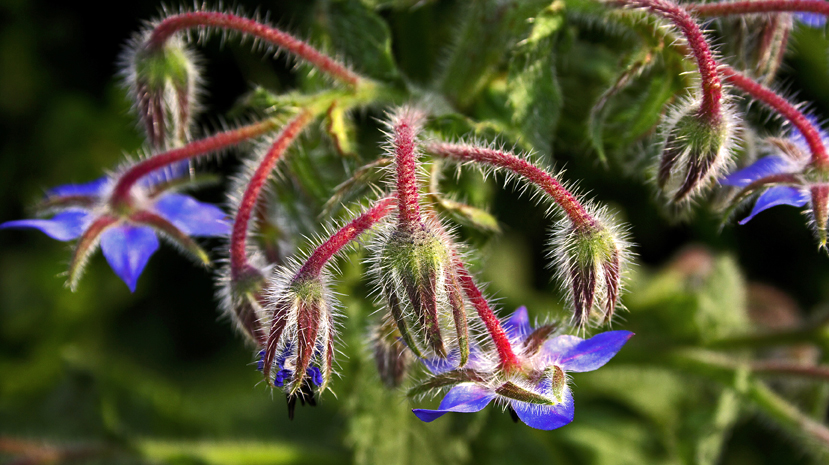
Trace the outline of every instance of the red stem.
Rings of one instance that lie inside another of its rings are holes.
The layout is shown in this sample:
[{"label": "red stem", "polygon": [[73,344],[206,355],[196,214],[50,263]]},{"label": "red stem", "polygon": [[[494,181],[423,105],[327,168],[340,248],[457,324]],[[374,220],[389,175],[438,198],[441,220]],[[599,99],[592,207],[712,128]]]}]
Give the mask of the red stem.
[{"label": "red stem", "polygon": [[718,67],[703,33],[696,22],[684,8],[668,0],[619,0],[614,3],[619,5],[644,8],[669,20],[679,29],[686,39],[696,60],[701,79],[702,93],[702,102],[700,106],[700,115],[709,118],[709,121],[717,123],[721,116],[722,85],[717,71]]},{"label": "red stem", "polygon": [[297,277],[304,278],[314,278],[318,276],[327,262],[337,253],[350,242],[382,220],[393,208],[396,202],[395,198],[387,197],[378,201],[376,205],[369,209],[332,235],[329,239],[316,248],[297,273]]},{"label": "red stem", "polygon": [[829,2],[822,0],[752,0],[750,1],[741,1],[703,4],[688,4],[686,7],[687,11],[706,17],[759,13],[772,13],[805,12],[816,13],[825,15],[829,15]]},{"label": "red stem", "polygon": [[154,171],[180,161],[186,160],[220,150],[266,133],[276,128],[278,123],[270,119],[217,134],[200,140],[194,141],[182,147],[164,152],[135,164],[120,176],[113,190],[110,201],[116,206],[131,203],[130,192],[135,183],[143,177]]},{"label": "red stem", "polygon": [[410,111],[404,110],[399,113],[393,126],[394,136],[393,144],[395,152],[399,222],[402,228],[410,228],[414,225],[422,223],[419,207],[419,199],[417,173],[417,153],[416,140],[418,121],[418,116]]},{"label": "red stem", "polygon": [[231,238],[230,251],[230,257],[231,279],[238,280],[250,267],[247,261],[247,250],[246,241],[248,229],[248,224],[262,190],[275,165],[290,145],[310,121],[312,114],[308,111],[304,111],[295,117],[286,125],[262,160],[249,181],[238,208],[234,221]]},{"label": "red stem", "polygon": [[738,87],[753,97],[763,102],[787,119],[793,126],[799,130],[808,144],[812,155],[812,164],[822,170],[829,170],[829,155],[818,131],[806,116],[785,99],[768,88],[728,66],[722,65],[721,72],[726,81]]},{"label": "red stem", "polygon": [[529,162],[511,153],[477,146],[437,142],[426,145],[426,151],[435,155],[461,161],[473,161],[507,169],[523,177],[545,191],[566,213],[575,226],[583,228],[591,228],[595,225],[595,221],[573,195],[564,186],[548,173]]},{"label": "red stem", "polygon": [[471,276],[464,266],[462,262],[456,257],[454,261],[458,277],[462,287],[475,308],[479,316],[483,322],[495,345],[497,350],[501,367],[507,373],[520,369],[520,364],[517,357],[513,351],[509,340],[505,332],[502,327],[498,318],[492,310]]},{"label": "red stem", "polygon": [[152,32],[147,43],[149,48],[160,48],[175,33],[185,29],[196,28],[217,28],[235,30],[273,44],[306,61],[328,75],[355,88],[362,80],[362,78],[337,61],[319,51],[307,43],[281,30],[262,24],[250,19],[227,13],[203,11],[196,11],[169,16],[159,23]]}]

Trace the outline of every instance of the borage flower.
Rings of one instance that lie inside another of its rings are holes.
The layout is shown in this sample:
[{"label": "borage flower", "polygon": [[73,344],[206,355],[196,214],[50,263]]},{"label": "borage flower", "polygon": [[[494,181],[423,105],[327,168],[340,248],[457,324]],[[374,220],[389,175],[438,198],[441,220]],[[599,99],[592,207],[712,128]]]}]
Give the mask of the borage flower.
[{"label": "borage flower", "polygon": [[505,374],[493,364],[479,346],[471,346],[468,364],[459,369],[452,359],[423,362],[434,375],[423,384],[413,389],[412,393],[416,394],[439,388],[452,386],[436,410],[414,409],[414,414],[423,421],[430,422],[450,412],[478,412],[494,401],[506,405],[515,420],[519,419],[529,426],[540,430],[552,430],[570,423],[574,417],[574,406],[572,393],[567,383],[567,373],[593,371],[607,363],[634,334],[628,331],[613,331],[601,333],[587,340],[571,335],[552,336],[557,328],[552,325],[544,325],[534,329],[530,325],[526,307],[520,307],[502,324],[521,363],[519,370]]},{"label": "borage flower", "polygon": [[0,229],[15,228],[34,228],[59,241],[78,240],[70,263],[68,285],[74,289],[86,262],[99,244],[108,263],[118,276],[134,291],[139,277],[150,258],[159,247],[157,233],[183,248],[205,264],[210,264],[206,252],[191,238],[228,235],[229,227],[226,214],[216,206],[200,202],[189,196],[175,192],[175,188],[184,185],[189,172],[187,162],[155,171],[144,177],[131,188],[129,202],[114,202],[111,195],[118,180],[117,176],[107,176],[88,183],[64,185],[49,190],[41,206],[43,210],[57,213],[50,219],[31,219],[11,221],[0,224]]},{"label": "borage flower", "polygon": [[[719,182],[723,185],[744,188],[748,191],[766,188],[764,192],[758,196],[749,215],[738,222],[743,225],[763,211],[779,205],[787,205],[802,207],[811,201],[811,217],[822,246],[826,244],[827,202],[829,198],[829,175],[811,167],[809,146],[799,130],[792,128],[788,137],[784,139],[772,138],[768,140],[774,150],[774,154],[761,158],[749,166],[728,175]],[[829,135],[820,128],[819,133],[824,144],[829,143]],[[814,118],[809,118],[814,127],[819,127]]]}]

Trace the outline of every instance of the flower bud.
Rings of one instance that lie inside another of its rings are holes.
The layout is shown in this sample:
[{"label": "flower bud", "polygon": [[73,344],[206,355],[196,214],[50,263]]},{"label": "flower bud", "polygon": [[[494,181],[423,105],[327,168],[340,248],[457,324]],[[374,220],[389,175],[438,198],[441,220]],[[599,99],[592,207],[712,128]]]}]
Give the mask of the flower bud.
[{"label": "flower bud", "polygon": [[627,254],[628,243],[616,229],[605,225],[606,223],[596,220],[592,226],[581,226],[569,225],[560,229],[554,236],[552,252],[558,261],[557,268],[571,300],[574,313],[573,320],[579,326],[585,326],[593,313],[599,315],[602,323],[608,323],[615,312],[618,302]]},{"label": "flower bud", "polygon": [[466,309],[462,290],[452,264],[453,251],[451,238],[437,222],[426,222],[411,228],[400,228],[389,230],[378,238],[373,266],[380,295],[397,326],[402,339],[417,357],[445,358],[451,350],[457,348],[460,354],[461,365],[465,364],[469,353],[468,331]]},{"label": "flower bud", "polygon": [[385,317],[383,322],[374,329],[373,340],[374,357],[381,380],[388,388],[395,388],[400,386],[409,371],[413,358],[403,342],[394,321]]},{"label": "flower bud", "polygon": [[162,148],[183,144],[189,137],[189,132],[196,103],[197,85],[199,81],[199,70],[192,52],[186,48],[180,39],[173,38],[160,45],[149,44],[146,40],[147,34],[141,34],[131,45],[124,55],[123,61],[125,69],[123,74],[133,100],[135,110],[145,130],[151,147]]},{"label": "flower bud", "polygon": [[336,337],[334,319],[336,309],[324,278],[319,276],[313,277],[297,276],[284,270],[270,283],[268,312],[271,316],[270,330],[266,341],[263,359],[263,374],[272,386],[281,387],[288,397],[290,416],[297,398],[313,405],[314,392],[322,392],[327,386],[333,371],[334,344]]},{"label": "flower bud", "polygon": [[667,122],[663,135],[664,139],[656,177],[658,188],[669,201],[675,204],[682,204],[714,182],[722,170],[730,161],[735,143],[734,117],[727,105],[723,105],[723,110],[718,116],[701,113],[699,105],[691,104],[682,106]]}]

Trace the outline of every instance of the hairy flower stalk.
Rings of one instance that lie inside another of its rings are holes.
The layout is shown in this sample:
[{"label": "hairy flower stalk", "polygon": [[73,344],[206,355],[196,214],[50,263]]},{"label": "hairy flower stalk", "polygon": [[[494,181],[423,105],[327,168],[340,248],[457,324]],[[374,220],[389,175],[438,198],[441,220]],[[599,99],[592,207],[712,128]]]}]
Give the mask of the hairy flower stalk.
[{"label": "hairy flower stalk", "polygon": [[273,45],[309,63],[322,72],[351,87],[358,87],[365,79],[348,69],[345,65],[322,53],[307,43],[279,29],[242,17],[230,13],[207,11],[193,11],[168,16],[156,24],[146,40],[146,48],[151,50],[163,47],[177,33],[183,30],[196,28],[203,29],[211,28],[232,30],[240,32]]},{"label": "hairy flower stalk", "polygon": [[235,215],[231,233],[229,273],[224,277],[220,295],[224,302],[225,310],[238,328],[260,348],[266,344],[266,328],[262,328],[262,322],[265,318],[266,299],[264,293],[266,286],[267,265],[249,257],[247,242],[250,221],[259,203],[259,198],[275,166],[312,118],[308,111],[303,111],[286,124],[262,159],[248,181]]},{"label": "hairy flower stalk", "polygon": [[268,119],[256,123],[216,134],[206,138],[194,141],[182,147],[163,152],[135,164],[118,176],[117,181],[112,190],[110,204],[116,208],[130,205],[134,200],[131,194],[133,186],[142,178],[155,171],[182,161],[189,160],[218,151],[251,139],[261,136],[278,128],[279,124],[277,120]]},{"label": "hairy flower stalk", "polygon": [[391,212],[396,203],[394,198],[388,197],[378,201],[375,205],[344,226],[314,250],[303,264],[295,271],[285,268],[273,278],[270,286],[268,311],[271,316],[271,323],[263,355],[262,366],[263,375],[270,385],[282,388],[288,397],[289,414],[292,418],[296,399],[313,401],[314,391],[321,392],[327,387],[333,370],[335,331],[335,305],[328,287],[329,277],[325,271],[327,263],[349,243],[374,226]]},{"label": "hairy flower stalk", "polygon": [[802,135],[809,147],[812,159],[812,165],[822,171],[829,171],[829,155],[819,132],[804,114],[793,105],[770,89],[728,66],[723,65],[721,71],[726,81],[742,90],[756,99],[766,104],[790,122]]},{"label": "hairy flower stalk", "polygon": [[553,241],[552,255],[557,263],[560,276],[571,297],[574,313],[574,322],[580,326],[586,324],[595,309],[604,323],[609,322],[616,310],[623,273],[628,254],[627,243],[609,218],[603,218],[601,212],[592,213],[553,176],[528,161],[508,152],[475,145],[432,142],[425,145],[426,151],[434,155],[461,162],[474,162],[502,168],[522,177],[542,190],[564,211],[569,221],[567,225],[561,227]]},{"label": "hairy flower stalk", "polygon": [[829,3],[823,0],[751,0],[744,1],[700,3],[686,5],[686,10],[702,17],[717,17],[721,16],[766,13],[791,13],[795,12],[814,13],[825,15],[829,15]]}]

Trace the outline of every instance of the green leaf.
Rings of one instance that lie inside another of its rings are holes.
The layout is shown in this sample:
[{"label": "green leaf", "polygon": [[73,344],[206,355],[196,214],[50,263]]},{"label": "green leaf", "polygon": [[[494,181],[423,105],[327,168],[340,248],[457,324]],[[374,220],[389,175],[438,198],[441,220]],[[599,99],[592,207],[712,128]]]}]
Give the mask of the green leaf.
[{"label": "green leaf", "polygon": [[358,0],[345,0],[341,1],[322,2],[318,19],[326,32],[332,48],[342,54],[348,62],[361,74],[383,81],[397,81],[401,77],[392,55],[390,33],[388,26],[383,19]]},{"label": "green leaf", "polygon": [[467,107],[476,95],[484,88],[504,59],[506,53],[520,37],[525,36],[528,29],[528,19],[550,1],[532,0],[511,0],[505,1],[487,0],[468,1],[463,23],[459,30],[456,44],[443,72],[441,88],[461,107]]},{"label": "green leaf", "polygon": [[544,10],[532,20],[533,26],[528,38],[515,49],[509,66],[508,83],[508,99],[513,111],[513,120],[523,136],[536,150],[549,155],[552,150],[552,142],[556,126],[561,112],[562,98],[555,71],[555,58],[554,49],[557,33],[564,23],[561,1],[557,2]]}]

